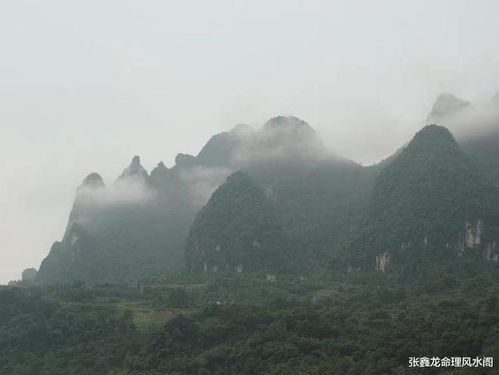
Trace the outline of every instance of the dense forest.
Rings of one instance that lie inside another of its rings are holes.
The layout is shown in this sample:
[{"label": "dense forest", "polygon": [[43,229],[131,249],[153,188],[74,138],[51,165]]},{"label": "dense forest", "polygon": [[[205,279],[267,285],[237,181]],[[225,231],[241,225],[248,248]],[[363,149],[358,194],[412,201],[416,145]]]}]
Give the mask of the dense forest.
[{"label": "dense forest", "polygon": [[429,267],[419,280],[408,280],[400,275],[353,275],[333,278],[328,268],[313,275],[286,276],[271,281],[254,274],[233,274],[209,278],[185,279],[180,283],[124,285],[112,284],[87,285],[77,282],[49,287],[0,289],[0,373],[13,375],[130,374],[156,375],[163,374],[411,374],[493,374],[492,369],[408,369],[409,356],[492,356],[499,359],[499,273],[496,267],[487,266],[473,258],[462,258],[450,265]]}]

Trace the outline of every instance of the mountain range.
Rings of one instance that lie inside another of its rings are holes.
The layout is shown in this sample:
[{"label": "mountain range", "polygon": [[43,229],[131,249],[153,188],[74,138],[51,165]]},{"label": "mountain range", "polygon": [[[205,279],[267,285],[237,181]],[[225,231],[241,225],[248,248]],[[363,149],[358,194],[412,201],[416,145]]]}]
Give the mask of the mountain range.
[{"label": "mountain range", "polygon": [[471,255],[489,262],[497,262],[499,237],[499,115],[498,100],[494,99],[484,115],[478,116],[473,104],[448,94],[438,96],[427,121],[447,126],[428,125],[421,129],[411,141],[389,158],[374,166],[366,167],[331,153],[322,143],[317,133],[306,122],[295,117],[274,117],[257,130],[244,125],[213,136],[197,155],[177,154],[174,167],[168,168],[161,162],[148,174],[137,155],[116,181],[106,185],[97,173],[88,174],[78,190],[62,240],[54,243],[34,279],[40,283],[54,283],[74,280],[135,283],[140,280],[160,280],[183,273],[250,272],[260,273],[305,272],[331,264],[344,273],[415,271],[419,264]]}]

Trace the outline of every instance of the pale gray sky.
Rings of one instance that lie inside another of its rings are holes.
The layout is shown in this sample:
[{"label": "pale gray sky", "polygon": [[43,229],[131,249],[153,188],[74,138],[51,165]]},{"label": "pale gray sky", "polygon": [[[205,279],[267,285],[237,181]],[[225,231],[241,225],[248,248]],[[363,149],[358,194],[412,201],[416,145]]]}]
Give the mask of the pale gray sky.
[{"label": "pale gray sky", "polygon": [[337,153],[364,163],[380,160],[402,144],[421,126],[435,96],[444,90],[469,100],[493,95],[499,88],[499,2],[492,0],[371,1],[265,0],[240,1],[66,0],[0,0],[0,283],[17,278],[24,267],[38,266],[53,241],[61,237],[77,185],[91,171],[99,171],[108,182],[116,177],[135,154],[141,154],[144,165],[150,169],[159,159],[170,165],[178,152],[196,153],[211,135],[241,122],[257,126],[276,114],[294,114],[308,121]]}]

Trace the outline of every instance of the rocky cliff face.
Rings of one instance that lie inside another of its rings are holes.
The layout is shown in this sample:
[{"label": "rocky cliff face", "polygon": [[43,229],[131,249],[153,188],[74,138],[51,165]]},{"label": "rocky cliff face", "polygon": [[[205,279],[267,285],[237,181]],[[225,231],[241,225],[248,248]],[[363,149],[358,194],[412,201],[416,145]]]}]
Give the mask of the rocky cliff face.
[{"label": "rocky cliff face", "polygon": [[[488,261],[497,262],[499,259],[496,247],[496,235],[489,235],[488,238],[484,238],[486,232],[486,225],[482,219],[479,219],[475,222],[466,222],[465,225],[464,235],[459,239],[458,246],[458,255],[461,256],[471,252],[479,255]],[[497,223],[491,220],[490,223],[497,230]]]},{"label": "rocky cliff face", "polygon": [[386,251],[383,253],[375,256],[375,270],[384,273],[388,270],[388,267],[390,263],[390,256]]},{"label": "rocky cliff face", "polygon": [[487,261],[499,262],[499,254],[496,246],[496,242],[494,241],[489,243],[485,246],[484,257]]},{"label": "rocky cliff face", "polygon": [[473,248],[481,245],[481,240],[484,229],[484,224],[482,220],[478,219],[475,224],[466,221],[465,241],[464,239],[465,246],[469,248]]}]

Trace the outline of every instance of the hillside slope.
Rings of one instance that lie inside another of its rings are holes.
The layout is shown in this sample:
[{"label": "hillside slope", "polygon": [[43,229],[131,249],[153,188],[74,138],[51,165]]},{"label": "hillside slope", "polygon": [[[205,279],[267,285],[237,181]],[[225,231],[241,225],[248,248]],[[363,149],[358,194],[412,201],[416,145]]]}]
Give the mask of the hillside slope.
[{"label": "hillside slope", "polygon": [[377,176],[368,208],[364,220],[364,228],[352,242],[346,256],[354,267],[359,267],[384,271],[393,265],[408,266],[428,260],[443,259],[476,251],[488,260],[497,260],[496,245],[499,224],[497,190],[487,179],[483,177],[478,169],[461,150],[451,134],[446,128],[430,124],[418,132],[410,143]]}]

